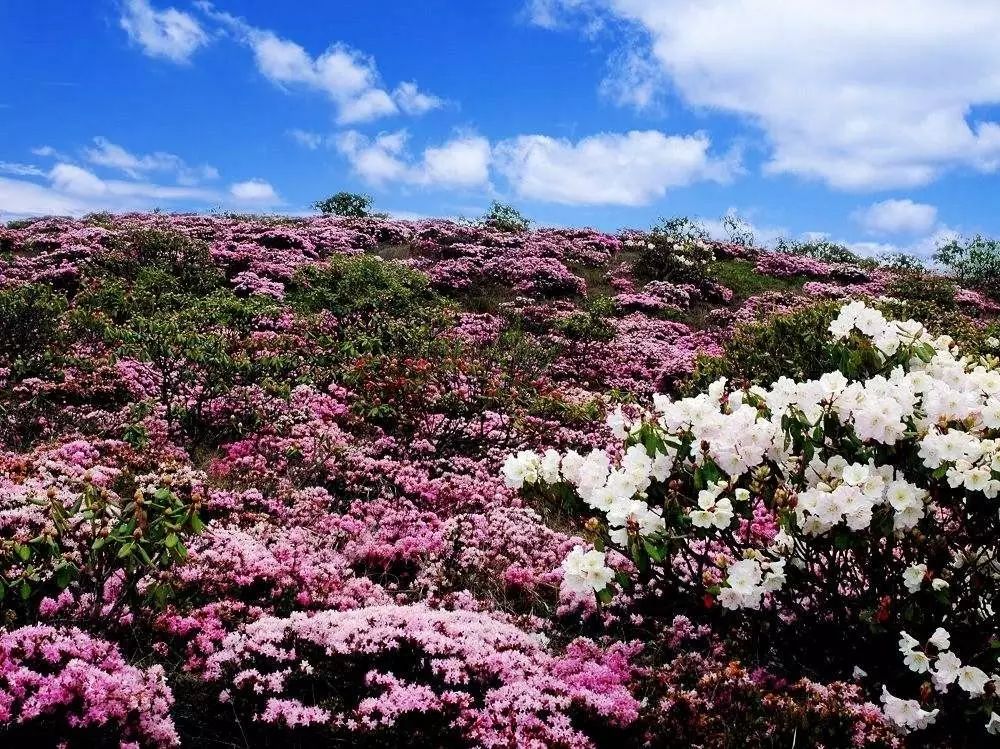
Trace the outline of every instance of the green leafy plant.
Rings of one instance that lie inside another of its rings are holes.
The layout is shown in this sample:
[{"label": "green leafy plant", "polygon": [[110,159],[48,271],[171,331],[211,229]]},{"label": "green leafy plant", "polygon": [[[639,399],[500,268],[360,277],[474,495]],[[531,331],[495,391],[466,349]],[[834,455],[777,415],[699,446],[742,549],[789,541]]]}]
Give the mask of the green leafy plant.
[{"label": "green leafy plant", "polygon": [[984,237],[979,234],[969,240],[955,239],[938,247],[933,257],[936,261],[948,267],[960,283],[971,285],[995,298],[1000,299],[1000,240]]},{"label": "green leafy plant", "polygon": [[314,203],[313,207],[325,215],[333,215],[354,218],[364,218],[377,216],[371,210],[374,201],[370,195],[342,191]]},{"label": "green leafy plant", "polygon": [[[77,592],[88,597],[90,618],[114,620],[125,611],[137,612],[145,605],[161,606],[173,595],[168,576],[161,574],[188,556],[184,541],[205,528],[199,516],[200,498],[188,488],[177,488],[169,480],[153,485],[136,485],[130,499],[123,500],[106,488],[93,484],[87,475],[76,501],[69,505],[53,490],[35,503],[46,508],[49,523],[42,533],[24,542],[13,540],[0,541],[0,611],[5,621],[24,619],[34,610],[40,598],[53,595],[73,584]],[[119,577],[118,594],[112,593],[108,583]]]},{"label": "green leafy plant", "polygon": [[519,233],[529,230],[531,221],[512,205],[494,201],[480,220],[482,224],[489,228],[504,232]]}]

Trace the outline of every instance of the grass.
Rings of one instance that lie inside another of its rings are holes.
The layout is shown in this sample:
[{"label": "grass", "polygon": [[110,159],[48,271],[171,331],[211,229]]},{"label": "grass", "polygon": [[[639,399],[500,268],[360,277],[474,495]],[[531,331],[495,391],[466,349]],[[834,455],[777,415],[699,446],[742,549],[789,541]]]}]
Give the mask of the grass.
[{"label": "grass", "polygon": [[800,292],[803,286],[809,279],[805,275],[791,278],[776,278],[756,272],[753,261],[733,259],[715,262],[711,267],[710,276],[732,290],[734,295],[733,303],[738,304],[755,295],[770,291]]}]

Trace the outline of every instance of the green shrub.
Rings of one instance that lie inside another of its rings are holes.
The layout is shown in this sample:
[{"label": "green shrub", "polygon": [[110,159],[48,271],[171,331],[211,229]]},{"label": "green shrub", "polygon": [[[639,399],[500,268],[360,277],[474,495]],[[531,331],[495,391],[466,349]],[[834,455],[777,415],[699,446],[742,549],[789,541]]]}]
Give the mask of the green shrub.
[{"label": "green shrub", "polygon": [[174,231],[158,229],[136,229],[117,236],[108,250],[98,255],[87,269],[87,276],[109,276],[135,282],[144,272],[155,276],[156,285],[182,289],[191,294],[207,293],[216,288],[224,281],[223,275],[214,266],[207,244]]},{"label": "green shrub", "polygon": [[61,318],[68,305],[66,298],[46,285],[37,284],[21,286],[0,291],[0,361],[11,368],[16,376],[36,373],[46,360],[52,357],[52,347],[58,342]]},{"label": "green shrub", "polygon": [[[173,596],[167,576],[159,574],[187,557],[184,539],[203,530],[198,501],[193,499],[188,490],[163,485],[152,489],[136,486],[119,501],[103,488],[90,483],[86,479],[76,503],[67,507],[55,493],[44,500],[50,523],[45,532],[25,542],[12,541],[0,547],[0,621],[29,621],[43,596],[54,596],[75,580],[82,599],[90,599],[90,618],[114,621],[126,610],[139,614],[144,606],[160,607]],[[110,581],[120,577],[122,595],[113,601],[107,598]],[[151,578],[149,585],[139,585],[142,580]]]},{"label": "green shrub", "polygon": [[479,222],[489,228],[499,231],[511,233],[519,233],[527,231],[531,223],[523,214],[510,204],[494,201]]},{"label": "green shrub", "polygon": [[740,382],[769,385],[783,376],[799,380],[817,377],[838,366],[830,352],[829,324],[837,315],[841,306],[841,302],[829,301],[785,314],[777,315],[764,322],[739,326],[725,346],[723,357],[701,358],[692,377],[685,390],[692,393],[702,391],[712,382],[722,376]]},{"label": "green shrub", "polygon": [[588,298],[585,308],[557,321],[554,327],[567,338],[572,341],[610,341],[614,336],[614,329],[610,322],[615,312],[615,303],[613,297],[604,295]]},{"label": "green shrub", "polygon": [[333,215],[352,218],[366,218],[374,215],[371,210],[374,201],[370,195],[343,191],[314,203],[313,207],[325,215]]},{"label": "green shrub", "polygon": [[955,295],[957,288],[955,283],[949,279],[920,272],[909,271],[900,273],[887,287],[886,294],[891,297],[903,301],[917,303],[928,303],[944,309],[952,309],[956,306]]},{"label": "green shrub", "polygon": [[948,267],[960,283],[972,286],[1000,300],[1000,240],[987,238],[977,234],[973,239],[964,241],[956,239],[939,247],[933,257],[936,261]]},{"label": "green shrub", "polygon": [[714,252],[704,229],[686,217],[680,217],[662,221],[639,240],[638,258],[635,263],[635,275],[643,280],[699,284],[709,279],[710,265],[715,261]]},{"label": "green shrub", "polygon": [[402,318],[420,314],[430,308],[440,308],[444,303],[444,299],[431,289],[425,276],[397,263],[386,261],[376,256],[365,255],[332,259],[326,268],[310,267],[298,273],[287,295],[288,302],[296,311],[312,313],[326,310],[340,317],[381,312]]},{"label": "green shrub", "polygon": [[745,248],[753,248],[755,245],[755,238],[752,225],[747,221],[735,213],[727,213],[723,218],[722,223],[728,238],[731,243]]},{"label": "green shrub", "polygon": [[866,258],[858,255],[843,245],[823,239],[809,240],[790,240],[782,237],[777,242],[774,248],[777,252],[801,255],[815,258],[828,263],[840,263],[856,265],[867,268],[873,268],[878,265],[877,261],[871,258]]}]

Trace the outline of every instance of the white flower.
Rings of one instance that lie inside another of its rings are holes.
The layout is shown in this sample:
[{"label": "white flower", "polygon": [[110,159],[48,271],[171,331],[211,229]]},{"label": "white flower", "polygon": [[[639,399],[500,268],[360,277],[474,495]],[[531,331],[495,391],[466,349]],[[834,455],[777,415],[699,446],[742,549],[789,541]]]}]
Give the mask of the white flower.
[{"label": "white flower", "polygon": [[947,651],[939,654],[936,660],[932,674],[932,678],[934,685],[937,690],[942,692],[946,691],[949,685],[955,682],[958,677],[959,671],[962,667],[960,659],[951,652]]},{"label": "white flower", "polygon": [[502,470],[506,485],[512,488],[520,489],[526,484],[533,484],[537,482],[541,465],[541,457],[532,451],[520,451],[515,455],[509,456],[504,463]]},{"label": "white flower", "polygon": [[729,565],[727,572],[727,585],[740,595],[748,595],[762,582],[762,571],[760,565],[755,559],[735,561]]},{"label": "white flower", "polygon": [[[1000,715],[992,711],[990,717],[985,727],[987,732],[992,735],[1000,735]],[[995,347],[1000,344],[995,344],[994,347]]]},{"label": "white flower", "polygon": [[926,673],[929,669],[930,665],[930,661],[928,657],[924,652],[917,650],[911,650],[904,655],[904,664],[912,671],[916,673]]},{"label": "white flower", "polygon": [[901,634],[898,647],[901,653],[906,654],[919,646],[919,641],[914,638],[906,632],[904,630]]},{"label": "white flower", "polygon": [[963,666],[958,670],[957,677],[957,682],[960,687],[972,696],[978,696],[983,694],[985,686],[989,678],[985,672],[978,668],[973,666]]},{"label": "white flower", "polygon": [[615,573],[605,564],[606,557],[605,553],[594,550],[584,552],[583,547],[577,545],[567,556],[562,565],[564,571],[563,584],[568,590],[578,593],[589,593],[603,591],[613,578]]},{"label": "white flower", "polygon": [[727,528],[733,519],[733,505],[729,499],[717,499],[718,491],[706,490],[699,491],[698,504],[700,509],[691,511],[690,516],[693,526],[705,528],[716,527],[720,529]]},{"label": "white flower", "polygon": [[904,585],[911,594],[915,593],[920,589],[927,572],[927,564],[914,564],[907,568],[903,573],[903,577]]},{"label": "white flower", "polygon": [[895,697],[888,692],[887,688],[883,686],[882,697],[883,711],[887,718],[901,728],[912,730],[922,729],[934,722],[939,710],[924,711],[916,700],[905,700]]},{"label": "white flower", "polygon": [[950,633],[945,629],[941,627],[938,627],[929,639],[930,644],[934,645],[939,651],[947,651],[950,647]]},{"label": "white flower", "polygon": [[550,448],[545,451],[540,462],[539,469],[539,475],[542,481],[549,484],[559,483],[560,477],[560,469],[561,457],[558,451]]},{"label": "white flower", "polygon": [[630,424],[620,405],[607,415],[606,422],[611,429],[613,436],[617,439],[622,440],[627,437]]}]

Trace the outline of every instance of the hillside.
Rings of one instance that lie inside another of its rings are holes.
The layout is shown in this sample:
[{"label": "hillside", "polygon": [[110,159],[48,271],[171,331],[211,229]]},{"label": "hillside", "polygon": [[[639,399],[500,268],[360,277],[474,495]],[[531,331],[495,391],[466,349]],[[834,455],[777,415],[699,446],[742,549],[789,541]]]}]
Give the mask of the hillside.
[{"label": "hillside", "polygon": [[[80,220],[45,218],[0,226],[0,737],[14,746],[66,736],[72,746],[230,746],[595,747],[984,746],[997,682],[932,690],[896,647],[904,628],[922,643],[946,625],[966,666],[974,661],[996,680],[997,491],[1000,457],[990,464],[1000,423],[990,426],[1000,304],[986,293],[899,261],[881,264],[816,246],[783,252],[712,241],[683,221],[615,235],[587,229],[508,229],[453,221],[97,213]],[[825,517],[808,493],[851,484],[844,468],[856,464],[881,497],[858,524],[849,509]],[[929,466],[921,439],[949,433],[978,434],[976,447]],[[833,370],[847,377],[814,415],[801,391],[774,382],[815,381]],[[925,500],[912,523],[888,493],[904,469]],[[849,380],[869,388],[848,414],[830,405]],[[737,565],[748,564],[755,604],[734,601]],[[862,426],[864,400],[901,406]],[[787,431],[791,462],[762,423]],[[918,602],[903,600],[920,563]],[[783,533],[797,541],[770,562]],[[615,519],[616,501],[639,502]],[[816,460],[830,475],[805,477]],[[981,468],[981,487],[965,476]]]}]

